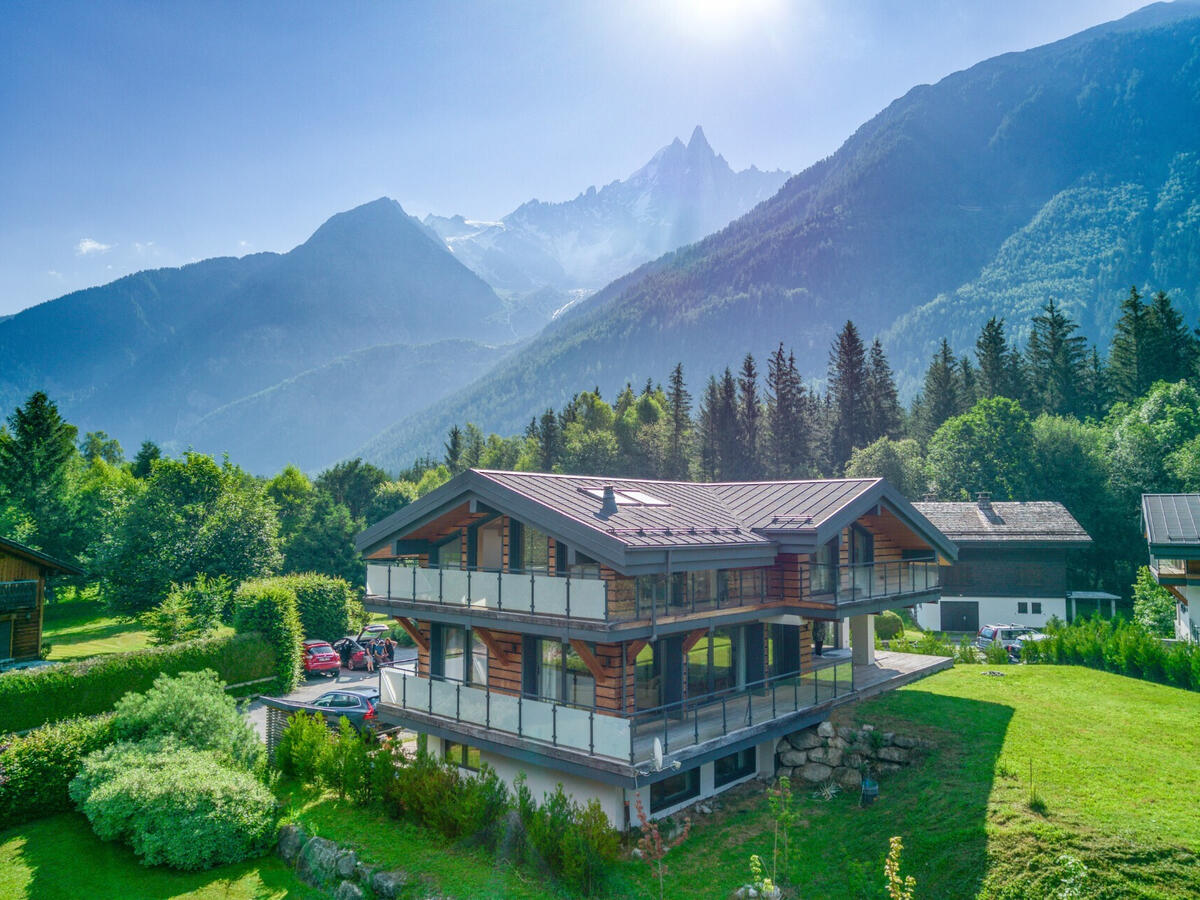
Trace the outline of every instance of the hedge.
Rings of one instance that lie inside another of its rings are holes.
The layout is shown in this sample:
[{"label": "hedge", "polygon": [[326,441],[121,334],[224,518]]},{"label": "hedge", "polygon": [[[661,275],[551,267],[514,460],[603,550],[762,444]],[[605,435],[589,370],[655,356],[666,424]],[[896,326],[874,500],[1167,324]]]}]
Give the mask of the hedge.
[{"label": "hedge", "polygon": [[211,669],[227,684],[236,684],[276,675],[275,654],[270,643],[258,634],[246,633],[198,639],[173,645],[6,673],[0,677],[0,733],[25,730],[75,716],[97,715],[108,712],[120,698],[130,691],[145,692],[159,675]]},{"label": "hedge", "polygon": [[107,746],[114,740],[111,715],[93,717],[79,717],[43,726],[0,745],[0,823],[7,827],[20,824],[73,808],[68,791],[68,784],[79,772],[87,755]]},{"label": "hedge", "polygon": [[270,579],[242,582],[234,596],[234,626],[238,633],[255,633],[263,635],[273,649],[273,668],[271,673],[276,676],[275,690],[283,694],[290,691],[300,682],[303,660],[301,644],[303,635],[294,592]]},{"label": "hedge", "polygon": [[1169,647],[1139,624],[1121,619],[1091,619],[1077,620],[1068,626],[1054,621],[1046,630],[1047,636],[1044,640],[1025,642],[1022,648],[1022,659],[1027,662],[1049,664],[1075,664],[1195,691],[1200,690],[1200,644],[1180,643]]},{"label": "hedge", "polygon": [[314,573],[299,573],[260,579],[256,583],[283,587],[293,593],[305,638],[334,641],[358,630],[367,619],[367,614],[357,596],[357,592],[345,579]]}]

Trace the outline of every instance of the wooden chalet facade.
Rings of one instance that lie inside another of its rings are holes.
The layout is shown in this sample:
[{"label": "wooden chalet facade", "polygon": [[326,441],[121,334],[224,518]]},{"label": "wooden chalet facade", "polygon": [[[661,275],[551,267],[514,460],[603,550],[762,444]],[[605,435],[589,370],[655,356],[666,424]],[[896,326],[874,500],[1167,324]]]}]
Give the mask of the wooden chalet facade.
[{"label": "wooden chalet facade", "polygon": [[1200,494],[1147,494],[1142,496],[1142,518],[1143,532],[1147,541],[1151,571],[1156,580],[1172,594],[1176,601],[1175,635],[1178,640],[1200,641]]},{"label": "wooden chalet facade", "polygon": [[62,574],[81,575],[83,571],[72,565],[59,561],[15,541],[0,537],[0,667],[10,664],[38,659],[41,645],[42,625],[46,577]]},{"label": "wooden chalet facade", "polygon": [[[832,701],[854,694],[854,664],[870,665],[874,658],[873,614],[938,597],[941,573],[957,549],[887,483],[879,479],[709,484],[471,470],[360,534],[356,544],[367,560],[366,608],[394,616],[418,645],[416,672],[387,669],[381,673],[381,716],[427,735],[435,750],[467,766],[483,759],[508,781],[523,771],[536,795],[560,782],[578,798],[598,797],[614,825],[628,824],[628,807],[639,790],[651,815],[662,815],[772,767],[777,736],[827,717]],[[811,625],[819,620],[828,634],[848,619],[854,649],[814,656]]]}]

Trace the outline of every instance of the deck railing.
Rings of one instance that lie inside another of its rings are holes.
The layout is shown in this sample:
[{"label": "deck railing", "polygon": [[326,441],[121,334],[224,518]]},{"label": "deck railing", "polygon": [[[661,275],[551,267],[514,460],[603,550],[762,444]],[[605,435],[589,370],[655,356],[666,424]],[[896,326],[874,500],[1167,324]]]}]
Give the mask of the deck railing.
[{"label": "deck railing", "polygon": [[534,573],[514,573],[480,569],[434,568],[392,564],[370,563],[367,567],[367,594],[378,598],[408,600],[443,605],[604,621],[607,611],[607,583],[595,576],[571,575],[556,576]]},{"label": "deck railing", "polygon": [[825,703],[853,691],[853,666],[848,660],[813,672],[780,676],[709,695],[627,715],[487,690],[481,687],[413,675],[392,667],[380,672],[381,703],[500,732],[551,746],[638,765],[651,761],[655,737],[667,754]]},{"label": "deck railing", "polygon": [[928,592],[939,588],[941,583],[941,570],[936,560],[899,560],[862,564],[834,565],[810,564],[810,590],[814,599],[832,596],[837,604],[845,604]]}]

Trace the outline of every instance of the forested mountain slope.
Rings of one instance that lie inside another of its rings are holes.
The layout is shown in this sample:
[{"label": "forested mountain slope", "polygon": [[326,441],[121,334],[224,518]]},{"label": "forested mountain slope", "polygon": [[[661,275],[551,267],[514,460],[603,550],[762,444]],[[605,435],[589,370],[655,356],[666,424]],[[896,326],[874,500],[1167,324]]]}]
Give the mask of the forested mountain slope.
[{"label": "forested mountain slope", "polygon": [[[318,401],[329,393],[314,386],[325,364],[359,350],[394,343],[416,345],[455,337],[502,344],[512,336],[498,320],[503,306],[495,293],[391,200],[382,199],[332,217],[303,244],[288,253],[210,260],[180,268],[144,272],[38,305],[0,323],[0,405],[11,409],[36,389],[46,390],[83,431],[100,427],[135,448],[143,438],[213,452],[258,445],[268,469],[292,458],[276,434],[263,430],[264,418],[221,415],[193,431],[193,425],[219,408],[306,372],[307,377],[276,395],[292,397],[284,409],[295,410],[305,405],[297,392],[303,384],[311,390],[305,419],[314,435],[332,428],[338,405]],[[374,395],[406,392],[403,365],[386,365],[377,353],[356,389]],[[445,391],[430,383],[423,398],[427,403]]]},{"label": "forested mountain slope", "polygon": [[487,430],[518,431],[532,414],[596,384],[609,394],[627,381],[664,380],[673,361],[682,360],[694,380],[737,361],[749,350],[761,356],[780,341],[795,348],[801,369],[820,378],[833,332],[849,317],[868,335],[888,332],[893,363],[902,374],[913,375],[927,363],[931,342],[946,334],[964,346],[991,313],[1027,320],[1029,304],[1062,295],[1097,339],[1130,283],[1169,290],[1191,319],[1196,315],[1200,260],[1194,153],[1200,145],[1200,5],[1161,3],[1051,45],[994,58],[928,86],[917,86],[864,125],[833,155],[791,179],[779,193],[718,233],[654,261],[564,313],[524,350],[439,407],[398,423],[365,447],[370,458],[396,466],[435,446],[451,423],[473,420]]}]

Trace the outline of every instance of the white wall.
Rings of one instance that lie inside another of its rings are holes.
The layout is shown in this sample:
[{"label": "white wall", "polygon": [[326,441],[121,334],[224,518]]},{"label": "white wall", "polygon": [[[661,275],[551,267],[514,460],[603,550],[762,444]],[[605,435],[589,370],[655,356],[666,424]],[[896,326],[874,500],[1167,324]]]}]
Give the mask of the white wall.
[{"label": "white wall", "polygon": [[1176,602],[1176,638],[1180,640],[1195,641],[1200,630],[1200,586],[1189,586],[1183,589],[1189,601],[1187,605]]},{"label": "white wall", "polygon": [[[1053,615],[1065,621],[1066,617],[1066,597],[1044,597],[1040,598],[1014,597],[964,597],[943,597],[943,600],[976,602],[979,606],[979,627],[990,624],[1018,624],[1038,628],[1044,627]],[[924,630],[941,631],[941,615],[939,603],[922,603],[915,606],[917,624]],[[1035,602],[1041,604],[1041,614],[1028,613],[1018,614],[1018,602],[1027,604],[1026,609],[1030,610]]]}]

